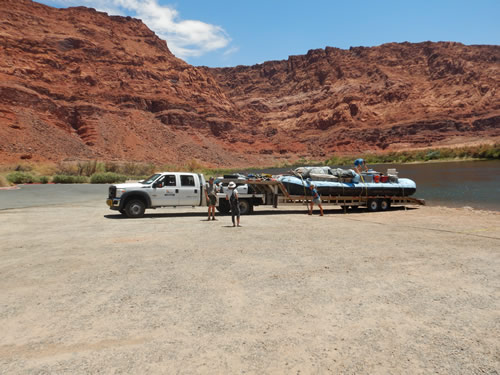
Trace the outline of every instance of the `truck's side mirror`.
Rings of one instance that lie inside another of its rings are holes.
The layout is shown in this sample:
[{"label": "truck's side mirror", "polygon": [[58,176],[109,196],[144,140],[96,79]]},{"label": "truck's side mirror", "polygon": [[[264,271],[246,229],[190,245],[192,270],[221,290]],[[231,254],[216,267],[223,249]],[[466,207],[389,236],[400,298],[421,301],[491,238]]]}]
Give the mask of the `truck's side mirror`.
[{"label": "truck's side mirror", "polygon": [[159,188],[163,187],[163,182],[156,182],[153,184],[153,188]]}]

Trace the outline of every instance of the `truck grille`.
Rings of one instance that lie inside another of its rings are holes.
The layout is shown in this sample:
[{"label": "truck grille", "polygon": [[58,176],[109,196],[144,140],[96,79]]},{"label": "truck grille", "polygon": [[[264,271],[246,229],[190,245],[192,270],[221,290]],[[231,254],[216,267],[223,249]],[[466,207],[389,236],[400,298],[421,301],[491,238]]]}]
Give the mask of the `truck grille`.
[{"label": "truck grille", "polygon": [[110,186],[109,189],[109,193],[108,198],[111,199],[115,198],[116,196],[116,186]]}]

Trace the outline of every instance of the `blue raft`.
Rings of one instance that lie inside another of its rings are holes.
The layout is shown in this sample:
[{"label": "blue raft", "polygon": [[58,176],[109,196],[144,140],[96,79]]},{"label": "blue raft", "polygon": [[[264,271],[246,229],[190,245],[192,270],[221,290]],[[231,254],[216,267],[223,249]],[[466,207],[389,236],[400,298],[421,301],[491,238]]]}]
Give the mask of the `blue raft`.
[{"label": "blue raft", "polygon": [[325,167],[317,168],[303,168],[295,170],[291,176],[279,176],[278,179],[285,187],[290,195],[310,196],[311,194],[309,187],[313,183],[321,196],[368,196],[405,197],[413,195],[416,191],[416,185],[414,181],[406,178],[399,178],[395,175],[388,174],[386,175],[373,171],[369,171],[360,175],[352,170],[332,169]]}]

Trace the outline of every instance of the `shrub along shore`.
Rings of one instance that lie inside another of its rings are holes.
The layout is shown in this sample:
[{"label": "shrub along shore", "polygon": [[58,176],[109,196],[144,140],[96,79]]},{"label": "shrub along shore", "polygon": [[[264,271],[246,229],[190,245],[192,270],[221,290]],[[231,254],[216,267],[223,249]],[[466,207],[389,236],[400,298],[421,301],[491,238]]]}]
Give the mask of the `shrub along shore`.
[{"label": "shrub along shore", "polygon": [[[476,160],[500,160],[500,144],[494,144],[488,145],[473,146],[454,148],[440,148],[421,150],[415,150],[392,152],[376,154],[365,154],[357,157],[362,157],[368,164],[379,164],[396,163],[396,164],[407,163],[437,161],[453,161]],[[333,156],[325,161],[325,165],[352,165],[355,158],[351,156]]]},{"label": "shrub along shore", "polygon": [[[37,183],[91,183],[95,184],[104,183],[119,183],[128,180],[140,180],[145,178],[157,171],[180,170],[202,173],[208,176],[216,176],[242,170],[241,168],[210,168],[193,158],[186,165],[157,165],[149,163],[123,162],[101,162],[96,160],[72,162],[62,162],[58,164],[45,164],[25,163],[16,165],[0,167],[0,187],[14,184]],[[293,163],[283,163],[268,167],[257,167],[247,168],[243,170],[253,170],[275,168],[291,168],[306,165],[327,165],[334,166],[345,165],[352,166],[355,159],[361,157],[369,164],[392,163],[406,163],[440,161],[489,160],[500,160],[500,144],[489,145],[474,146],[455,148],[445,148],[394,152],[375,154],[365,154],[345,156],[334,155],[323,161],[300,159]]]}]

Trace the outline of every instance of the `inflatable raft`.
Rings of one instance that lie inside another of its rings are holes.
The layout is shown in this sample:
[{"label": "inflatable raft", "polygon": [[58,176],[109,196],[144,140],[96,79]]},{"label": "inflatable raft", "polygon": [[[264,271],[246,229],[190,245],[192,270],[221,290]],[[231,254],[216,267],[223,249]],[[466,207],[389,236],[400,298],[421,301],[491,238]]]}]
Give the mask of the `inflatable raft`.
[{"label": "inflatable raft", "polygon": [[386,174],[371,170],[361,173],[361,175],[350,169],[333,169],[329,167],[302,167],[294,170],[291,175],[287,175],[279,176],[278,179],[285,187],[290,195],[311,195],[309,185],[314,184],[320,195],[325,196],[392,196],[403,197],[413,195],[416,191],[416,185],[414,181],[406,178],[399,178],[395,170],[390,168]]}]

